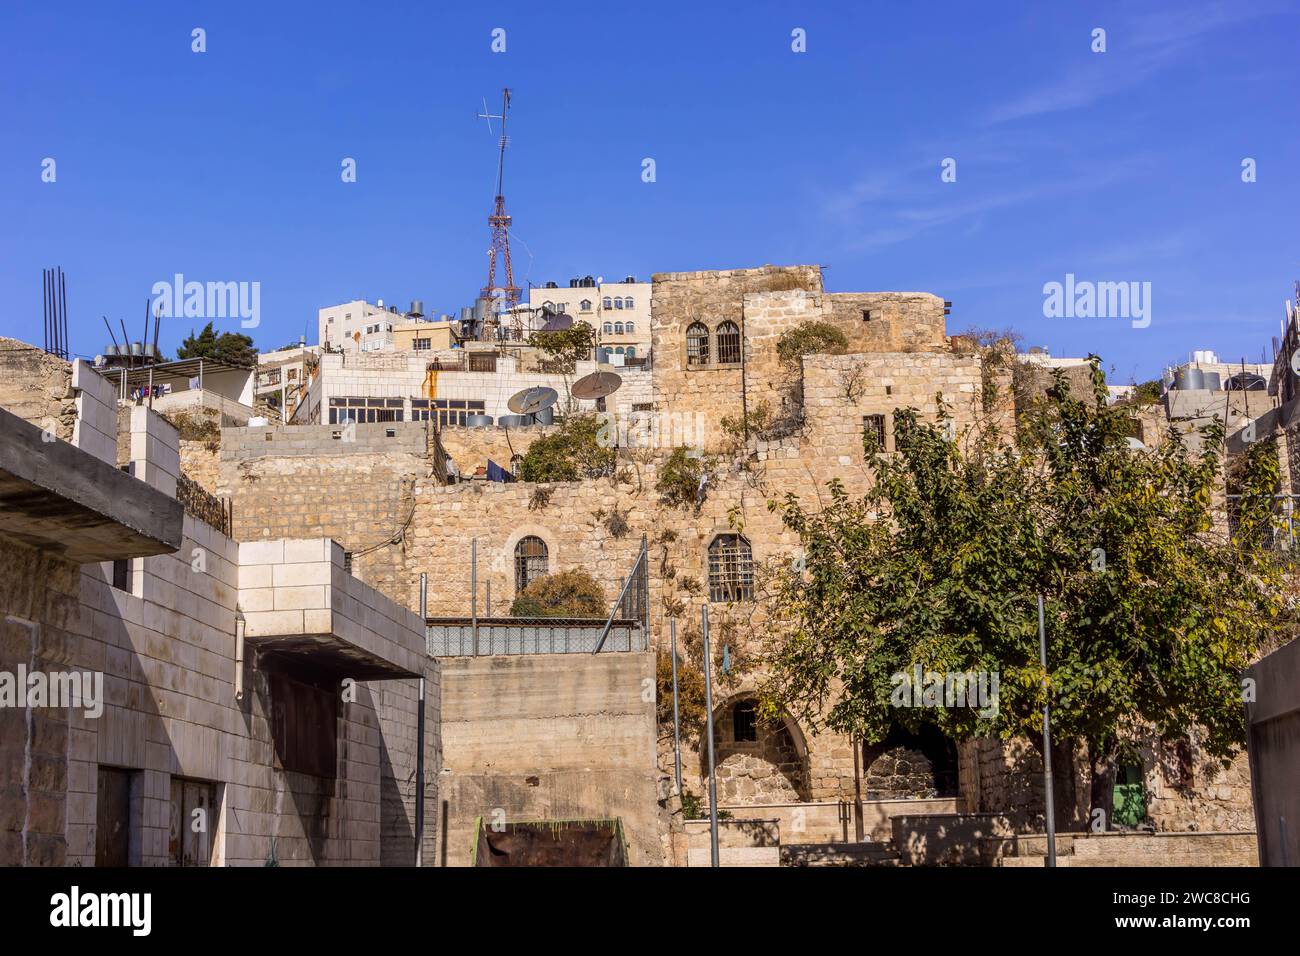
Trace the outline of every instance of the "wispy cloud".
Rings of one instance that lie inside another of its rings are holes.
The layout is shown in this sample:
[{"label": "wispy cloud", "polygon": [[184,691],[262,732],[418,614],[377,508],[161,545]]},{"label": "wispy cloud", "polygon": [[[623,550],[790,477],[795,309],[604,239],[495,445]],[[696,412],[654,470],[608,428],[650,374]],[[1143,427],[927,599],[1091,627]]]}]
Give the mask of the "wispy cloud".
[{"label": "wispy cloud", "polygon": [[1107,29],[1108,53],[1081,57],[1077,64],[1053,81],[991,109],[985,118],[991,123],[1002,123],[1028,117],[1086,107],[1106,97],[1115,95],[1143,83],[1150,77],[1175,65],[1197,49],[1214,33],[1244,21],[1278,12],[1277,5],[1214,1],[1191,6],[1175,5],[1165,11],[1141,14]]},{"label": "wispy cloud", "polygon": [[[961,185],[941,183],[937,160],[890,172],[873,172],[823,203],[825,216],[852,232],[844,247],[853,252],[868,252],[912,239],[941,228],[978,228],[983,217],[1006,208],[1045,200],[1057,196],[1103,188],[1155,167],[1155,159],[1144,154],[1124,160],[1079,170],[1067,170],[1045,179],[999,190],[987,188],[972,195],[968,185],[973,180],[967,172],[959,175]],[[962,170],[971,168],[963,159]]]}]

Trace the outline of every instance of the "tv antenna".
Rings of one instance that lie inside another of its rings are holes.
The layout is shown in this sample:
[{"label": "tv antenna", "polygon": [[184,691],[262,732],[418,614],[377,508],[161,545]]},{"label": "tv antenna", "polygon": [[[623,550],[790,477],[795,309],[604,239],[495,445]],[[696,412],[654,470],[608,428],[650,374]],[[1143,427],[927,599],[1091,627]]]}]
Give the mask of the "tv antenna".
[{"label": "tv antenna", "polygon": [[[501,114],[489,114],[484,98],[484,111],[478,117],[486,120],[491,133],[491,121],[499,118],[501,125],[495,198],[493,211],[488,218],[491,235],[487,281],[481,292],[481,297],[496,302],[498,315],[502,312],[515,310],[520,298],[520,288],[514,284],[509,243],[509,234],[512,218],[506,210],[503,184],[505,151],[509,143],[506,127],[511,96],[509,88],[503,88]],[[514,311],[514,336],[522,340],[522,320],[518,312]],[[498,285],[497,279],[498,259],[504,270],[504,285]]]}]

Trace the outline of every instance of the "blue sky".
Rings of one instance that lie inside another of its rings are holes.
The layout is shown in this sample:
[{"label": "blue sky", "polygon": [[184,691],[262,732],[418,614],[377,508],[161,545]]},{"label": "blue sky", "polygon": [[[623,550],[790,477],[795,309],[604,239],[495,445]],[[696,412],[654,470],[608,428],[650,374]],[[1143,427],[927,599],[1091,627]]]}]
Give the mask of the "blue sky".
[{"label": "blue sky", "polygon": [[[135,337],[152,284],[182,272],[188,280],[261,282],[260,348],[314,336],[316,308],[357,297],[424,301],[429,312],[469,305],[485,278],[496,147],[478,112],[508,84],[514,93],[506,178],[517,280],[535,281],[798,262],[822,263],[828,290],[930,290],[954,302],[950,330],[1013,327],[1058,355],[1101,353],[1117,381],[1146,378],[1194,348],[1258,361],[1298,277],[1300,11],[1286,3],[791,3],[519,4],[184,2],[4,3],[0,22],[0,334],[40,341],[40,268],[60,264],[67,273],[73,351],[92,356],[106,340],[100,315],[125,319]],[[1152,283],[1152,325],[1140,330],[1124,319],[1043,318],[1043,283],[1077,278]],[[170,353],[193,322],[165,320],[161,343]],[[340,181],[342,158],[356,158],[357,183]],[[192,28],[206,29],[207,53],[191,52]],[[41,182],[43,158],[57,160],[57,182]],[[806,29],[807,53],[791,51],[792,29]],[[1257,182],[1241,182],[1243,158],[1257,161]],[[491,52],[492,29],[506,30],[506,53]],[[944,158],[957,160],[956,182],[939,179]],[[1106,53],[1091,52],[1095,27],[1106,29]],[[657,181],[641,181],[643,158],[655,159]]]}]

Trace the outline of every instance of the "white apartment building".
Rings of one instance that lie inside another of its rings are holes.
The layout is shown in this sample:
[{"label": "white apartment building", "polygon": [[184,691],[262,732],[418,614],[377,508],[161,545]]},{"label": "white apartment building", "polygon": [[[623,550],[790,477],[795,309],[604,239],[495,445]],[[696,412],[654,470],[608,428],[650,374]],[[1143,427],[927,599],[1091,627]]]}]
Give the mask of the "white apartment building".
[{"label": "white apartment building", "polygon": [[600,282],[588,276],[570,280],[567,286],[562,287],[553,282],[529,289],[529,306],[536,311],[546,306],[557,312],[564,312],[575,320],[590,323],[596,331],[598,345],[608,349],[611,355],[629,358],[644,358],[650,351],[650,314],[651,282],[638,282],[632,275],[617,282]]},{"label": "white apartment building", "polygon": [[318,309],[318,341],[328,349],[354,353],[386,350],[392,348],[392,334],[395,327],[406,322],[409,313],[398,310],[396,305],[386,305],[380,298],[374,305],[362,299]]},{"label": "white apartment building", "polygon": [[[464,426],[468,416],[487,415],[496,423],[513,413],[507,408],[510,397],[523,389],[541,386],[555,388],[561,399],[556,411],[561,413],[571,404],[574,411],[594,411],[596,402],[569,399],[570,383],[598,369],[596,363],[582,360],[570,376],[520,370],[518,357],[489,348],[469,349],[458,348],[427,353],[400,352],[360,355],[323,353],[318,372],[311,380],[290,421],[294,424],[342,424],[346,421],[369,424],[433,420],[442,428]],[[652,403],[649,369],[619,370],[624,384],[608,403],[609,410],[623,416]]]}]

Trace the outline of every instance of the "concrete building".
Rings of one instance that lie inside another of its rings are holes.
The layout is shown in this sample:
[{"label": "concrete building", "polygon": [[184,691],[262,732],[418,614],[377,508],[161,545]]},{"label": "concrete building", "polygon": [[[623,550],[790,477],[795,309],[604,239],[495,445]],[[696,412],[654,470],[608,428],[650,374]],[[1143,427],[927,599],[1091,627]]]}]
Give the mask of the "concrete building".
[{"label": "concrete building", "polygon": [[80,360],[72,365],[39,354],[19,357],[27,375],[0,382],[0,405],[21,408],[32,422],[0,409],[0,611],[0,865],[142,865],[411,864],[416,857],[417,737],[420,680],[435,716],[423,741],[427,819],[434,820],[439,765],[437,668],[429,666],[420,619],[347,573],[341,547],[323,538],[237,542],[213,522],[226,513],[180,471],[177,431],[147,406],[129,408],[129,470],[119,469],[116,387]]},{"label": "concrete building", "polygon": [[[524,357],[515,350],[503,351],[488,343],[470,343],[464,348],[384,352],[365,354],[323,353],[318,371],[291,421],[296,424],[339,424],[348,419],[368,423],[433,421],[443,428],[464,426],[468,415],[487,415],[496,423],[512,414],[507,403],[516,392],[536,386],[553,387],[561,397],[560,411],[571,404],[574,409],[594,409],[595,402],[571,399],[568,388],[576,379],[598,368],[592,361],[578,362],[573,375],[524,370]],[[643,369],[623,369],[624,385],[610,404],[621,402],[629,405],[648,392],[649,374]]]},{"label": "concrete building", "polygon": [[535,311],[545,308],[570,315],[577,321],[585,321],[596,330],[598,346],[608,349],[611,355],[632,358],[644,358],[649,350],[651,338],[650,317],[651,282],[636,282],[635,277],[629,276],[617,282],[600,282],[590,277],[572,279],[563,287],[553,282],[529,289],[528,305]]}]

